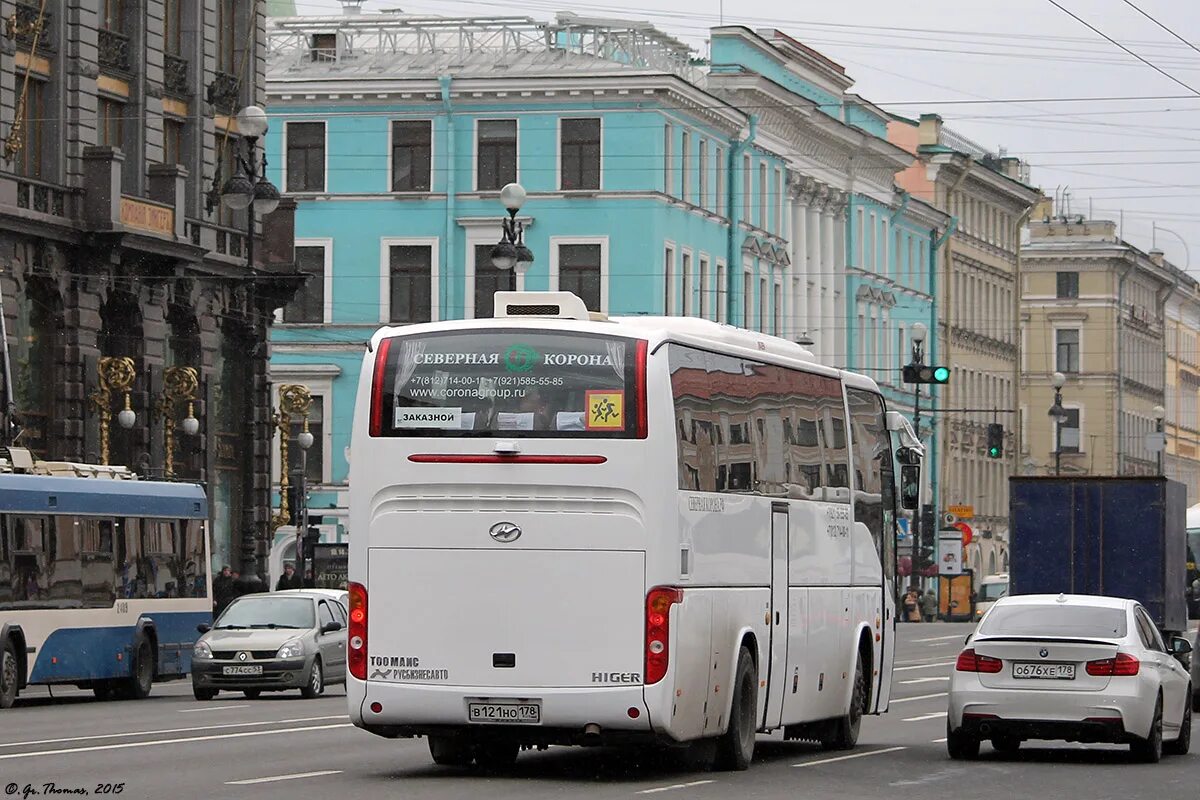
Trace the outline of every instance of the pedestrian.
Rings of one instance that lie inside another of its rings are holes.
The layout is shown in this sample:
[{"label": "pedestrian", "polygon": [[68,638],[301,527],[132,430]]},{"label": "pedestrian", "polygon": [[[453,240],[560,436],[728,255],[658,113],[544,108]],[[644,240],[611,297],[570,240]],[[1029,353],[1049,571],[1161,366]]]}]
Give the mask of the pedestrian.
[{"label": "pedestrian", "polygon": [[275,590],[278,591],[303,588],[303,580],[295,571],[295,566],[291,563],[284,564],[284,571],[277,582]]},{"label": "pedestrian", "polygon": [[936,595],[932,590],[927,590],[921,601],[921,611],[925,622],[933,622],[936,617],[938,606]]},{"label": "pedestrian", "polygon": [[919,593],[916,587],[910,587],[903,599],[904,614],[905,621],[910,622],[921,622],[919,603],[920,599]]},{"label": "pedestrian", "polygon": [[234,587],[234,575],[229,565],[224,565],[219,574],[213,579],[213,611],[214,617],[218,616],[232,599]]}]

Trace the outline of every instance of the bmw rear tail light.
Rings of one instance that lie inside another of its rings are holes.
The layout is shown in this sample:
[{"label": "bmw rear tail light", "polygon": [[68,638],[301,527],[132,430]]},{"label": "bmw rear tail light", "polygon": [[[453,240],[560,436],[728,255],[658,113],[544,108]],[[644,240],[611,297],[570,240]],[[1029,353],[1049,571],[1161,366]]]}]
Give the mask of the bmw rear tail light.
[{"label": "bmw rear tail light", "polygon": [[656,587],[647,594],[646,605],[645,648],[645,672],[644,681],[646,685],[654,684],[662,680],[668,670],[669,660],[670,616],[671,606],[682,602],[682,589],[670,587]]},{"label": "bmw rear tail light", "polygon": [[349,670],[352,676],[359,680],[366,680],[368,660],[367,631],[367,615],[368,611],[367,592],[363,585],[354,582],[348,584],[349,600],[349,622],[347,642]]},{"label": "bmw rear tail light", "polygon": [[1089,661],[1086,666],[1087,675],[1095,676],[1136,676],[1140,669],[1140,662],[1136,657],[1119,651],[1114,658]]},{"label": "bmw rear tail light", "polygon": [[974,650],[969,648],[961,652],[956,660],[955,671],[993,674],[1002,672],[1003,660],[977,654]]}]

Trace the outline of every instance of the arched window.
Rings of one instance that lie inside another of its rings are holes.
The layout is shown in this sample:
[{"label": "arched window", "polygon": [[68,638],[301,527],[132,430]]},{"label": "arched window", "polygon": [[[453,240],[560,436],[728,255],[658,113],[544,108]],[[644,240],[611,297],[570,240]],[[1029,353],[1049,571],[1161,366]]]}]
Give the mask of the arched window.
[{"label": "arched window", "polygon": [[16,421],[21,430],[17,444],[31,450],[37,458],[50,459],[62,456],[62,446],[53,436],[57,389],[59,385],[59,348],[66,336],[61,297],[49,279],[30,275],[23,290],[17,292],[15,326],[10,335],[10,352]]}]

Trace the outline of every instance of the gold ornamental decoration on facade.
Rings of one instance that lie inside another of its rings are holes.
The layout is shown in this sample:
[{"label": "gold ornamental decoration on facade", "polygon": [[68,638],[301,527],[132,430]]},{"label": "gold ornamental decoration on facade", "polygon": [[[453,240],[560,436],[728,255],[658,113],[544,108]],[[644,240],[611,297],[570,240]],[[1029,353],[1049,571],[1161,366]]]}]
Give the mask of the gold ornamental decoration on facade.
[{"label": "gold ornamental decoration on facade", "polygon": [[187,401],[187,416],[185,420],[185,433],[192,433],[186,423],[194,419],[194,398],[199,385],[197,370],[191,367],[174,366],[165,369],[163,389],[157,400],[156,409],[164,422],[165,464],[165,476],[170,479],[175,477],[175,452],[177,423],[175,417],[175,407],[180,402]]},{"label": "gold ornamental decoration on facade", "polygon": [[300,384],[287,384],[279,386],[279,410],[274,416],[274,422],[279,432],[280,440],[280,509],[271,519],[272,532],[285,525],[290,524],[290,512],[287,492],[290,485],[288,465],[290,425],[293,415],[301,415],[303,431],[308,431],[308,414],[312,404],[312,397],[308,387]]},{"label": "gold ornamental decoration on facade", "polygon": [[130,392],[136,378],[135,361],[129,357],[101,357],[98,365],[99,387],[91,396],[92,403],[100,418],[100,456],[102,465],[108,465],[110,452],[110,428],[112,420],[112,397],[114,392],[124,394],[124,407],[122,413],[127,412],[132,415]]}]

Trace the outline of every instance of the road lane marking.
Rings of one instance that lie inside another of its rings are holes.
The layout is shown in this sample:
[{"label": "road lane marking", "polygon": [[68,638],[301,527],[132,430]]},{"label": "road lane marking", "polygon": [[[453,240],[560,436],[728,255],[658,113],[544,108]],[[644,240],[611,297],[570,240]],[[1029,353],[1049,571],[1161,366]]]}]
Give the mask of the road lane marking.
[{"label": "road lane marking", "polygon": [[946,661],[920,665],[896,667],[893,668],[893,672],[933,668],[938,667],[951,666],[955,664],[955,661]]},{"label": "road lane marking", "polygon": [[220,711],[243,708],[249,707],[249,704],[234,704],[232,705],[222,705],[189,709],[177,710],[177,713],[188,713],[203,712]]},{"label": "road lane marking", "polygon": [[793,764],[792,767],[808,767],[871,756],[879,755],[906,750],[907,748],[903,746],[898,746],[872,751],[859,753],[843,756]]},{"label": "road lane marking", "polygon": [[947,681],[949,680],[949,676],[940,676],[936,677],[929,677],[904,680],[900,682],[903,685],[926,683],[930,682]]},{"label": "road lane marking", "polygon": [[962,639],[966,638],[960,634],[952,635],[944,636],[912,640],[915,643],[923,643]]},{"label": "road lane marking", "polygon": [[890,699],[890,704],[894,704],[898,703],[924,700],[938,698],[947,696],[948,692],[939,693],[901,698]]},{"label": "road lane marking", "polygon": [[947,716],[947,712],[938,712],[909,718],[902,719],[903,721],[908,722],[930,720]]},{"label": "road lane marking", "polygon": [[0,743],[0,748],[54,744],[68,742],[155,735],[173,733],[185,733],[197,731],[227,729],[232,728],[307,722],[320,722],[332,720],[346,720],[346,715],[329,715],[324,716],[230,723],[180,728],[122,732],[72,737]]},{"label": "road lane marking", "polygon": [[654,788],[638,791],[637,794],[651,794],[685,788],[689,788],[714,783],[715,780],[710,779],[708,780],[703,780]]},{"label": "road lane marking", "polygon": [[342,770],[323,770],[304,773],[300,773],[243,780],[231,781],[226,782],[226,785],[250,785],[324,776],[337,774],[341,774]]},{"label": "road lane marking", "polygon": [[340,728],[353,727],[351,722],[331,725],[315,726],[277,730],[254,731],[141,742],[133,742],[30,752],[5,754],[0,755],[0,760],[66,755],[81,753],[146,747],[260,736],[278,735],[314,731],[321,731]]},{"label": "road lane marking", "polygon": [[946,743],[948,739],[945,737],[937,739],[931,741],[931,743],[938,744],[942,744]]}]

